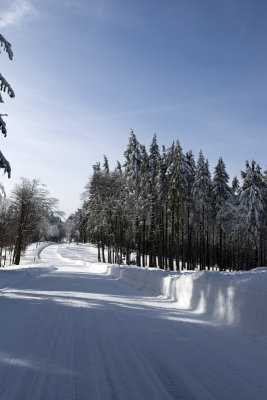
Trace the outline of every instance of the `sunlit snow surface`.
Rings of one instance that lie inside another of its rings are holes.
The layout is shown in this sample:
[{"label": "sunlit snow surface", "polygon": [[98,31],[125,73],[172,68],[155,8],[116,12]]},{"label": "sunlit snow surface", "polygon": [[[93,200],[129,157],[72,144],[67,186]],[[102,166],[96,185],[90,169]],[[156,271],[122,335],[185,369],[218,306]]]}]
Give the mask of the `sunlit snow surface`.
[{"label": "sunlit snow surface", "polygon": [[97,249],[91,245],[48,245],[41,251],[33,246],[26,252],[21,267],[8,267],[0,270],[0,316],[1,320],[0,339],[0,399],[7,400],[124,399],[200,399],[267,400],[267,339],[266,322],[267,286],[267,269],[258,269],[245,273],[222,274],[217,272],[177,273],[128,267],[109,266],[97,262]]}]

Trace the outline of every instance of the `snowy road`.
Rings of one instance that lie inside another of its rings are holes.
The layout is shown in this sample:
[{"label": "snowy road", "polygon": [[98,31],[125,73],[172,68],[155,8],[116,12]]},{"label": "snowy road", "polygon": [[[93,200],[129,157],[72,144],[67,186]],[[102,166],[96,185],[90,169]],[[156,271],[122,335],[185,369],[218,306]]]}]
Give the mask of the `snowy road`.
[{"label": "snowy road", "polygon": [[[87,399],[116,400],[166,400],[170,399],[203,400],[267,400],[267,342],[265,337],[239,329],[223,326],[217,326],[195,314],[174,309],[168,301],[152,297],[104,274],[92,274],[83,266],[79,266],[73,261],[59,257],[56,244],[43,249],[42,260],[57,267],[56,271],[29,279],[0,291],[0,400],[83,400]],[[93,253],[90,260],[95,261]]]}]

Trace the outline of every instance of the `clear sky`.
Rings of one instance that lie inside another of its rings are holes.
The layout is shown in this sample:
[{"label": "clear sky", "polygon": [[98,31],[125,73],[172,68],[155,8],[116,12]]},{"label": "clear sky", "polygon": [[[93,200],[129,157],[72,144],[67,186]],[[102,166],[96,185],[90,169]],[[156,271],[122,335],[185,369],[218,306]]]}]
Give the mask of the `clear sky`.
[{"label": "clear sky", "polygon": [[81,204],[80,196],[96,161],[102,161],[105,153],[113,167],[117,159],[124,162],[123,153],[127,146],[130,128],[134,130],[139,141],[148,146],[154,133],[157,133],[159,145],[170,145],[172,140],[179,139],[184,151],[193,150],[196,160],[200,149],[209,160],[212,173],[219,156],[223,157],[230,176],[239,175],[246,159],[255,159],[265,170],[267,165],[267,2],[261,0],[52,0],[0,0],[0,31],[12,44],[15,59],[11,62],[5,53],[0,54],[1,72],[11,84],[16,94],[15,100],[5,96],[5,103],[1,105],[1,112],[9,115],[7,119],[8,138],[0,137],[0,149],[12,165],[12,178],[8,180],[6,174],[0,178],[8,193],[20,177],[37,178],[46,185],[51,195],[60,199],[60,208],[68,214],[75,211]]}]

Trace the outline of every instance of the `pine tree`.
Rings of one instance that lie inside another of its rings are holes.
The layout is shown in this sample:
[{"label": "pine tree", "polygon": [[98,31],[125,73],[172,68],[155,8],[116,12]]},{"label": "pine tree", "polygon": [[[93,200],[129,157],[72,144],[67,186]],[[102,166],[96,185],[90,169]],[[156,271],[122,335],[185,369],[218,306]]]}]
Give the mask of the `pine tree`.
[{"label": "pine tree", "polygon": [[140,145],[140,153],[141,161],[139,173],[139,179],[137,195],[136,208],[137,219],[136,220],[136,236],[137,248],[139,249],[137,253],[137,260],[139,264],[142,257],[142,265],[145,266],[147,265],[147,257],[148,247],[147,238],[149,234],[151,203],[150,189],[149,174],[149,158],[145,146]]},{"label": "pine tree", "polygon": [[150,201],[150,215],[149,238],[149,267],[157,267],[157,260],[156,256],[158,244],[158,238],[157,225],[157,221],[158,213],[157,215],[158,208],[157,197],[156,180],[158,165],[160,159],[160,155],[156,134],[154,134],[149,150],[148,165],[148,182],[149,184],[148,193]]},{"label": "pine tree", "polygon": [[[229,176],[226,171],[224,163],[222,157],[219,157],[218,162],[215,168],[213,182],[212,193],[212,197],[214,216],[217,227],[218,235],[213,231],[213,264],[217,263],[220,269],[225,269],[227,263],[226,246],[226,242],[225,238],[226,234],[226,225],[233,215],[233,202],[234,194],[232,188],[228,186]],[[214,247],[216,241],[217,248],[216,255],[214,253],[215,248]]]},{"label": "pine tree", "polygon": [[[10,97],[13,98],[15,97],[15,94],[12,88],[5,78],[3,77],[1,73],[0,74],[0,91],[7,92]],[[13,53],[11,48],[11,44],[0,34],[0,44],[4,49],[7,53],[10,60],[14,59],[13,58]],[[9,163],[4,156],[0,150],[0,168],[3,168],[5,172],[7,172],[9,178],[10,178],[11,172],[10,164]],[[0,114],[0,130],[6,138],[7,133],[6,124],[3,118],[1,117],[8,116],[5,114]],[[3,99],[0,92],[0,103],[3,103]]]},{"label": "pine tree", "polygon": [[126,160],[124,165],[124,169],[126,189],[130,197],[135,197],[137,194],[137,190],[139,182],[139,174],[141,162],[140,145],[132,129],[130,132],[129,142],[126,150],[124,153]]},{"label": "pine tree", "polygon": [[186,229],[187,231],[186,250],[186,254],[185,256],[188,269],[193,269],[196,263],[195,247],[195,243],[193,231],[194,231],[193,227],[194,207],[193,189],[195,178],[196,170],[196,166],[193,154],[191,150],[186,153],[186,162],[188,166],[187,183],[187,187],[186,210],[186,217],[187,225]]},{"label": "pine tree", "polygon": [[120,162],[118,160],[117,162],[116,171],[120,174],[122,175],[122,167]]},{"label": "pine tree", "polygon": [[178,140],[177,139],[174,147],[172,161],[168,169],[167,173],[169,177],[169,204],[171,216],[172,237],[174,237],[173,247],[175,250],[176,268],[179,269],[180,260],[183,260],[184,231],[185,217],[185,208],[188,191],[188,178],[190,173],[189,166],[183,153],[182,154],[182,149]]},{"label": "pine tree", "polygon": [[240,186],[237,176],[235,176],[232,181],[232,188],[233,192],[237,195],[240,191]]},{"label": "pine tree", "polygon": [[198,258],[200,269],[204,269],[204,267],[210,265],[209,242],[209,223],[212,213],[211,199],[212,187],[213,187],[210,175],[209,169],[208,160],[205,160],[202,151],[200,151],[196,169],[195,180],[192,191],[195,201],[194,207],[195,209],[195,219],[197,232],[198,236],[197,241],[197,250]]},{"label": "pine tree", "polygon": [[103,169],[106,174],[109,174],[109,163],[107,158],[104,154],[104,158]]},{"label": "pine tree", "polygon": [[[237,226],[247,241],[243,244],[247,247],[246,252],[245,264],[247,269],[251,264],[255,267],[257,263],[260,263],[260,248],[263,243],[263,236],[266,207],[266,187],[261,170],[254,160],[252,160],[251,164],[246,160],[246,167],[245,171],[241,171],[241,175],[243,180],[242,190],[240,196],[240,201],[237,216]],[[249,255],[248,251],[248,246],[251,244],[252,248]]]},{"label": "pine tree", "polygon": [[[170,239],[169,230],[169,176],[167,172],[171,164],[174,150],[174,142],[170,148],[166,148],[163,146],[161,155],[159,159],[157,170],[156,181],[157,195],[160,211],[159,233],[160,235],[160,247],[161,249],[159,253],[159,266],[166,269],[169,268]],[[171,268],[173,268],[173,257],[171,257]]]},{"label": "pine tree", "polygon": [[[127,265],[132,262],[144,266],[149,265],[172,270],[176,259],[176,265],[192,269],[199,265],[201,269],[217,264],[223,269],[227,267],[236,269],[243,265],[250,268],[256,265],[262,265],[266,262],[267,212],[267,171],[264,178],[255,162],[246,163],[246,171],[242,172],[243,184],[241,189],[236,177],[231,188],[228,184],[229,177],[221,156],[215,168],[213,182],[211,179],[208,162],[201,151],[196,166],[191,150],[185,156],[178,140],[168,148],[163,147],[161,155],[154,135],[148,154],[145,147],[138,142],[132,130],[125,154],[124,170],[118,162],[114,171],[110,171],[106,156],[101,170],[100,163],[93,165],[93,175],[86,187],[86,196],[80,219],[75,217],[75,222],[72,228],[75,235],[98,244],[99,252],[99,260],[105,261],[105,249],[108,250],[108,261],[120,263],[125,255]],[[135,260],[131,261],[131,253],[135,256]]]},{"label": "pine tree", "polygon": [[125,210],[128,215],[132,217],[130,218],[131,232],[134,232],[134,235],[129,235],[127,243],[127,263],[131,262],[130,261],[130,252],[133,248],[135,250],[137,258],[137,265],[140,265],[140,249],[139,226],[139,218],[136,206],[138,198],[138,192],[140,185],[140,178],[141,156],[141,146],[137,139],[132,129],[130,132],[129,142],[126,150],[124,153],[125,158],[124,169],[124,180],[125,184],[124,195],[124,202]]}]

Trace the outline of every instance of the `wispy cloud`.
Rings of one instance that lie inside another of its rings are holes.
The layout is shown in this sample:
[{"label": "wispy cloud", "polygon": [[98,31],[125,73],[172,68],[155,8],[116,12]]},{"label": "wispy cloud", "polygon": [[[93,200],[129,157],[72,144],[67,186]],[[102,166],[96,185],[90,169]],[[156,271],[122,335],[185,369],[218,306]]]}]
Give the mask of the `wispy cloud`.
[{"label": "wispy cloud", "polygon": [[130,6],[131,2],[125,1],[115,0],[109,1],[111,0],[59,0],[66,8],[70,8],[74,12],[80,14],[84,16],[89,16],[94,18],[100,21],[114,25],[125,27],[133,28],[140,27],[143,23],[143,17],[135,13],[131,12],[132,8]]},{"label": "wispy cloud", "polygon": [[0,28],[6,27],[10,25],[18,25],[22,23],[26,16],[33,15],[37,12],[36,11],[30,0],[7,0],[9,1],[4,1],[0,10],[0,18],[1,16],[0,24]]}]

